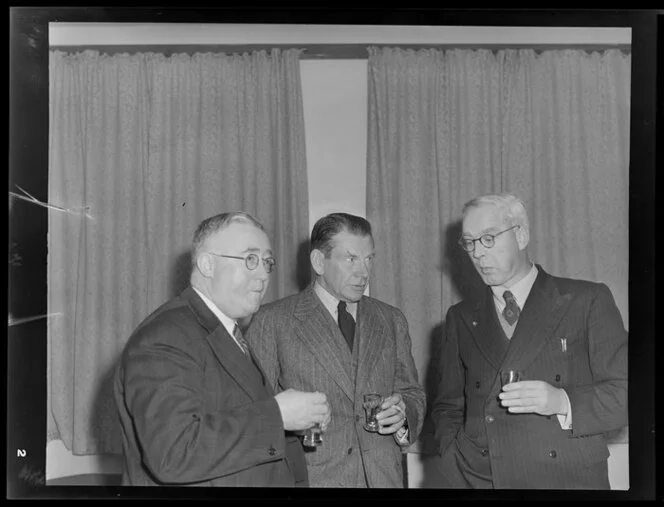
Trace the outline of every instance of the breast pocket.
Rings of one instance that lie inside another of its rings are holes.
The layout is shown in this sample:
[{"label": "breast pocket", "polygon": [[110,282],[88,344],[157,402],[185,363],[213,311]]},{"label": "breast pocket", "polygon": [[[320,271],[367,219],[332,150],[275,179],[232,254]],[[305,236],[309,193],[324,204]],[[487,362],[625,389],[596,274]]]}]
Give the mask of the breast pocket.
[{"label": "breast pocket", "polygon": [[584,381],[585,373],[589,372],[588,351],[587,340],[582,332],[566,332],[566,330],[559,330],[552,338],[549,346],[549,350],[552,357],[552,367],[549,379],[541,379],[550,383],[556,387],[563,387],[574,384],[577,384]]},{"label": "breast pocket", "polygon": [[562,330],[555,333],[549,340],[543,354],[540,354],[539,360],[537,364],[533,364],[533,373],[525,372],[525,376],[533,379],[545,381],[555,387],[561,388],[570,383],[572,367],[571,351],[573,338]]}]

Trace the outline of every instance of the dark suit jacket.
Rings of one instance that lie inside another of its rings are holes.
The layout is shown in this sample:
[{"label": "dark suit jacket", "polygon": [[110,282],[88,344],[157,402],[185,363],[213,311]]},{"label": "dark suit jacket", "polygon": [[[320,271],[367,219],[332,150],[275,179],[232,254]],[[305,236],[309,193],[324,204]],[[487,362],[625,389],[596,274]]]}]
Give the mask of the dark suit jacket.
[{"label": "dark suit jacket", "polygon": [[401,394],[405,403],[411,443],[416,440],[421,430],[425,407],[425,393],[419,384],[411,350],[411,343],[404,315],[397,309],[371,297],[362,297],[358,305],[356,332],[352,354],[336,322],[315,293],[313,283],[301,293],[266,305],[254,315],[246,337],[251,344],[263,366],[269,383],[276,387],[325,392],[331,408],[331,423],[323,436],[324,444],[305,454],[311,487],[364,487],[367,482],[370,487],[392,488],[403,487],[402,450],[393,436],[367,432],[362,425],[365,419],[362,403],[362,393],[374,392],[386,395],[396,392]]},{"label": "dark suit jacket", "polygon": [[259,367],[243,353],[224,327],[190,286],[178,297],[166,303],[149,316],[131,336],[123,352],[115,377],[115,397],[120,418],[126,467],[123,476],[123,485],[259,486],[280,487],[307,483],[306,468],[300,442],[296,437],[286,438],[279,407]]},{"label": "dark suit jacket", "polygon": [[[603,284],[550,276],[538,265],[539,273],[524,306],[511,341],[506,339],[499,322],[489,287],[479,300],[462,302],[450,308],[446,318],[439,391],[432,405],[432,415],[441,455],[440,465],[444,487],[481,486],[476,476],[490,476],[495,488],[600,489],[609,488],[607,468],[608,448],[603,434],[627,425],[627,337],[621,317],[609,289]],[[521,370],[525,380],[541,380],[565,389],[570,399],[572,414],[572,430],[562,430],[557,417],[534,414],[509,414],[498,402],[500,387],[499,370],[505,366]]]}]

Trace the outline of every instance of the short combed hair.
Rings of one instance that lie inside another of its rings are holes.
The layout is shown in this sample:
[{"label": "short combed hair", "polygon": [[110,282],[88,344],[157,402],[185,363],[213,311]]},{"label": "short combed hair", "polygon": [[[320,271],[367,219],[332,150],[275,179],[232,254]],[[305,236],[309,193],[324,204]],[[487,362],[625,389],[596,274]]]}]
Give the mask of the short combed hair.
[{"label": "short combed hair", "polygon": [[328,259],[333,248],[332,240],[334,236],[343,231],[362,236],[369,236],[373,239],[371,225],[365,218],[345,213],[330,213],[319,219],[313,227],[310,240],[310,252],[317,249],[323,252]]},{"label": "short combed hair", "polygon": [[265,230],[263,225],[254,217],[248,213],[241,211],[233,211],[219,214],[208,218],[202,221],[198,226],[194,234],[191,253],[192,265],[192,269],[196,267],[196,262],[206,240],[212,235],[234,223],[248,223],[263,231]]},{"label": "short combed hair", "polygon": [[519,225],[526,229],[530,228],[526,208],[524,202],[519,198],[513,194],[509,193],[501,193],[499,194],[488,194],[475,197],[466,203],[463,208],[462,217],[465,218],[469,210],[480,207],[484,205],[493,205],[501,209],[504,213],[505,220],[509,222],[509,225]]}]

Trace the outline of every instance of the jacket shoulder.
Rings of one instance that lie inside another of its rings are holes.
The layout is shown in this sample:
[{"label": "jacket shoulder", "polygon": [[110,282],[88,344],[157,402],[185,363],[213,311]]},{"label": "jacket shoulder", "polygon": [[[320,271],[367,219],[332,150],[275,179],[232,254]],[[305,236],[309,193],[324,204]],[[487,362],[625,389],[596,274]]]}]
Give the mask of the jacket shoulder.
[{"label": "jacket shoulder", "polygon": [[262,304],[258,311],[256,312],[256,316],[278,312],[286,312],[290,313],[296,306],[298,302],[302,297],[302,293],[298,293],[292,295],[286,296],[279,299]]},{"label": "jacket shoulder", "polygon": [[554,276],[548,275],[555,284],[561,294],[575,293],[578,294],[591,294],[603,291],[609,291],[608,286],[604,283],[581,279]]},{"label": "jacket shoulder", "polygon": [[405,319],[405,315],[403,314],[402,310],[395,306],[370,296],[363,296],[362,303],[369,309],[394,318],[401,318]]},{"label": "jacket shoulder", "polygon": [[163,304],[142,321],[129,338],[126,348],[131,348],[156,341],[163,340],[186,334],[186,329],[188,325],[196,320],[195,316],[186,301],[180,298],[176,298]]}]

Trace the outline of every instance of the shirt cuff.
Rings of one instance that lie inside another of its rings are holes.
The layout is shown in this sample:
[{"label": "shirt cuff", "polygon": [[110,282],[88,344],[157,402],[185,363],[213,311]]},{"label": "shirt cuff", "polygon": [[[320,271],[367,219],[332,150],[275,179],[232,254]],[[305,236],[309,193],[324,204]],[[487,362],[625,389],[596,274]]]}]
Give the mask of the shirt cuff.
[{"label": "shirt cuff", "polygon": [[562,392],[566,400],[567,406],[568,407],[566,415],[558,414],[557,415],[558,420],[562,430],[572,430],[572,410],[570,400],[565,390],[561,389]]},{"label": "shirt cuff", "polygon": [[404,426],[403,426],[394,434],[397,441],[400,445],[407,445],[409,442],[408,435],[409,437],[409,431],[407,423],[407,421],[405,421]]}]

